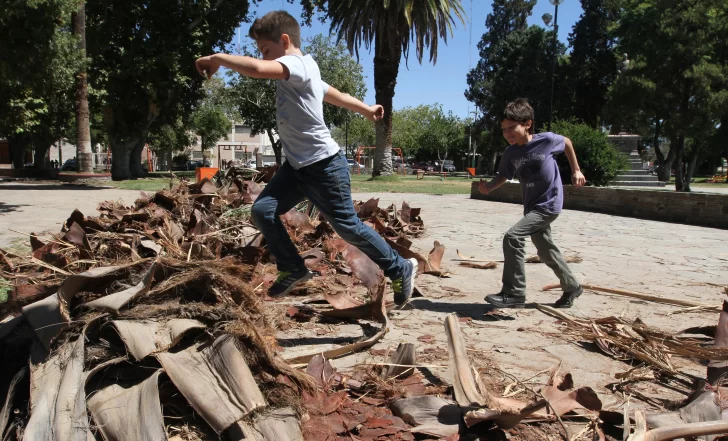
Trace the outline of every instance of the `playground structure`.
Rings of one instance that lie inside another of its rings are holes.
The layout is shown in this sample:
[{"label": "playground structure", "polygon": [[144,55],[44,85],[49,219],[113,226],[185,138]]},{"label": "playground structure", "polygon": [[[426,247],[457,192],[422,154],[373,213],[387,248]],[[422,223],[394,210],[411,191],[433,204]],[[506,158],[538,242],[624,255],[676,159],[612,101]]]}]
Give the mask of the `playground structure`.
[{"label": "playground structure", "polygon": [[[367,159],[369,155],[366,155],[367,150],[376,149],[376,147],[370,146],[361,146],[357,148],[356,155],[356,163],[361,164],[360,160],[362,153],[365,153],[365,159]],[[402,152],[400,148],[392,148],[393,152],[397,153],[401,161],[402,167],[398,167],[397,172],[399,174],[406,174],[404,165],[405,163],[403,157]],[[357,174],[361,174],[361,169],[359,166],[357,169]]]}]

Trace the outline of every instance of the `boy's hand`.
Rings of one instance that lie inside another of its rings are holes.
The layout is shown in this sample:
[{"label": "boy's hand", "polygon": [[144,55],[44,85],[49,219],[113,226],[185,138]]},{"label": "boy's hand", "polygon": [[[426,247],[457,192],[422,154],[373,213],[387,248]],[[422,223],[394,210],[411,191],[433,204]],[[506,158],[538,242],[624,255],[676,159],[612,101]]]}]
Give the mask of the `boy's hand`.
[{"label": "boy's hand", "polygon": [[213,56],[212,55],[208,56],[202,57],[196,60],[195,65],[199,73],[209,79],[219,70],[220,64],[214,61]]},{"label": "boy's hand", "polygon": [[582,173],[581,171],[577,171],[572,174],[572,185],[579,187],[585,185],[586,181],[585,177]]},{"label": "boy's hand", "polygon": [[487,195],[490,191],[490,187],[488,186],[488,182],[487,182],[482,179],[481,178],[478,186],[478,190],[483,194]]},{"label": "boy's hand", "polygon": [[369,120],[373,122],[379,121],[383,118],[384,112],[383,106],[376,104],[369,107],[368,112],[364,116]]}]

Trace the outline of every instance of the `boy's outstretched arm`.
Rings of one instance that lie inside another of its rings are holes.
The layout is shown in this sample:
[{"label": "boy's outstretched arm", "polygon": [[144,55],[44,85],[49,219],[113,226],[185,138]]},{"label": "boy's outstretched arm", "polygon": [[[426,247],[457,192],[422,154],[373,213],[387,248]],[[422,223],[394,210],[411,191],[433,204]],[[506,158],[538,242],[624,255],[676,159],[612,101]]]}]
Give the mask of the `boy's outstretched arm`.
[{"label": "boy's outstretched arm", "polygon": [[482,179],[480,180],[478,188],[480,192],[484,194],[488,194],[492,191],[502,186],[508,180],[502,176],[496,176],[491,181],[487,182]]},{"label": "boy's outstretched arm", "polygon": [[269,79],[288,79],[290,75],[288,68],[281,63],[276,61],[261,60],[253,57],[232,55],[219,53],[208,56],[202,57],[196,60],[195,64],[198,71],[201,75],[205,75],[208,79],[212,77],[217,70],[222,66],[235,71],[243,75],[254,78]]},{"label": "boy's outstretched arm", "polygon": [[564,137],[565,144],[565,148],[564,152],[567,158],[571,168],[572,172],[572,185],[579,187],[584,185],[586,182],[585,178],[581,171],[578,163],[573,145],[569,138]]},{"label": "boy's outstretched arm", "polygon": [[359,113],[364,116],[369,120],[373,122],[377,121],[383,118],[384,110],[382,106],[377,104],[370,106],[364,103],[356,98],[341,92],[330,85],[324,97],[324,102]]}]

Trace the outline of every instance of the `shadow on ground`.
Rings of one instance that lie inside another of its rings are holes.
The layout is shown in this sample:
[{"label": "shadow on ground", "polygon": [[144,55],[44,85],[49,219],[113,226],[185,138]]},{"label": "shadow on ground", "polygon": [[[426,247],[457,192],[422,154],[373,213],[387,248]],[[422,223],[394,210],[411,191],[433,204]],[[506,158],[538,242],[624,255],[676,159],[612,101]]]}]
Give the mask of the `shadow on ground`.
[{"label": "shadow on ground", "polygon": [[25,207],[29,205],[25,204],[8,204],[0,201],[0,214],[4,214],[16,211],[21,207]]},{"label": "shadow on ground", "polygon": [[109,187],[101,187],[81,185],[64,185],[42,184],[35,185],[33,184],[0,184],[0,190],[3,191],[20,190],[18,191],[27,190],[39,191],[42,190],[101,190],[111,188]]},{"label": "shadow on ground", "polygon": [[[439,302],[434,301],[424,298],[415,298],[409,302],[409,307],[414,309],[425,310],[447,314],[455,312],[459,317],[467,317],[473,320],[491,322],[516,320],[516,313],[525,309],[536,309],[536,303],[527,303],[523,309],[499,309],[486,303],[461,303]],[[548,302],[547,306],[553,307],[555,305]]]}]

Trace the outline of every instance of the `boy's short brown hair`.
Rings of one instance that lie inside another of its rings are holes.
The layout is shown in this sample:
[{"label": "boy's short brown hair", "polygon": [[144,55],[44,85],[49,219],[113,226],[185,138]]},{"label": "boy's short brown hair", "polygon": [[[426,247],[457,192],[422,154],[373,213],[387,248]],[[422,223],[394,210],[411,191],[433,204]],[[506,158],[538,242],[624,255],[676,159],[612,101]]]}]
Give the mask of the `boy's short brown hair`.
[{"label": "boy's short brown hair", "polygon": [[277,43],[280,41],[282,34],[288,34],[292,45],[296,48],[301,48],[300,26],[295,18],[285,11],[280,11],[272,11],[260,18],[256,19],[250,28],[249,35],[253,40],[265,39]]},{"label": "boy's short brown hair", "polygon": [[530,120],[532,122],[529,131],[530,135],[534,133],[534,122],[535,118],[533,109],[526,98],[519,98],[509,103],[508,103],[503,113],[502,120],[506,119],[518,122],[523,124]]}]

